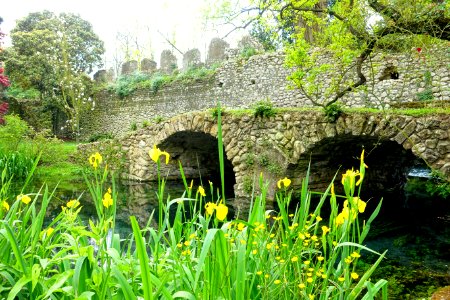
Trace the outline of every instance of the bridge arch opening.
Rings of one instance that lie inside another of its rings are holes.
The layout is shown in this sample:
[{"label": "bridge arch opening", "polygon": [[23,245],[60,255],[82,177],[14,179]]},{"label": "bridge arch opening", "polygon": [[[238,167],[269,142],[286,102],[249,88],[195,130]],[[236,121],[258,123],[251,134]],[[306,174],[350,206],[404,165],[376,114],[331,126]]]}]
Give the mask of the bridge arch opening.
[{"label": "bridge arch opening", "polygon": [[[183,167],[183,171],[187,180],[194,179],[195,184],[200,184],[200,178],[208,194],[209,188],[208,180],[213,183],[214,188],[220,188],[221,184],[220,173],[220,166],[218,150],[218,140],[213,136],[204,132],[188,131],[180,131],[171,135],[161,142],[158,147],[166,151],[171,155],[171,159],[177,161],[181,161]],[[236,183],[235,175],[231,161],[224,154],[225,192],[226,198],[234,198],[234,186]],[[173,165],[168,172],[168,179],[181,179],[181,175],[179,171],[178,165]]]},{"label": "bridge arch opening", "polygon": [[381,198],[383,198],[383,212],[391,211],[405,208],[408,204],[405,195],[405,185],[408,179],[408,175],[412,168],[426,165],[424,161],[413,154],[411,150],[406,150],[396,142],[376,137],[364,136],[341,135],[336,137],[326,138],[317,143],[300,157],[298,163],[289,165],[287,169],[288,176],[295,178],[294,187],[300,188],[301,180],[306,174],[308,166],[311,160],[310,179],[310,190],[324,192],[336,173],[335,188],[337,194],[345,194],[341,183],[342,175],[348,169],[359,169],[361,151],[365,149],[365,162],[368,166],[360,195],[363,200],[371,202],[371,206],[375,208]]}]

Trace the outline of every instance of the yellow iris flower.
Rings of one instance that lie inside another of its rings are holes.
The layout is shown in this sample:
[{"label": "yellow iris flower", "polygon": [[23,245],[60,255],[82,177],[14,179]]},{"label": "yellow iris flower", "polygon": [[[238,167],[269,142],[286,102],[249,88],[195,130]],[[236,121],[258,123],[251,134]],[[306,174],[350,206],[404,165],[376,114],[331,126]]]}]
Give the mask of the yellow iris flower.
[{"label": "yellow iris flower", "polygon": [[2,205],[1,203],[3,209],[6,211],[9,211],[10,207],[8,203],[4,200],[3,202],[2,200]]},{"label": "yellow iris flower", "polygon": [[277,185],[279,189],[281,189],[281,185],[285,186],[284,187],[284,188],[288,188],[290,186],[291,182],[291,180],[286,177],[282,179],[277,182]]},{"label": "yellow iris flower", "polygon": [[16,199],[19,200],[20,200],[25,204],[29,204],[31,202],[31,198],[27,195],[19,194],[21,195],[18,195]]},{"label": "yellow iris flower", "polygon": [[164,155],[165,157],[165,161],[166,165],[168,164],[170,156],[166,151],[161,151],[155,144],[152,149],[149,151],[149,155],[152,160],[157,163],[159,160],[160,156]]},{"label": "yellow iris flower", "polygon": [[205,197],[206,195],[204,188],[201,186],[199,186],[198,189],[198,194],[199,192],[201,196]]},{"label": "yellow iris flower", "polygon": [[79,201],[74,199],[75,200],[71,200],[67,202],[66,206],[69,208],[75,208],[79,206],[80,204],[80,202]]},{"label": "yellow iris flower", "polygon": [[113,202],[113,200],[111,194],[108,192],[107,191],[104,195],[103,200],[102,198],[102,203],[104,207],[108,208],[108,207],[112,206]]},{"label": "yellow iris flower", "polygon": [[219,221],[223,221],[226,217],[228,213],[228,207],[225,205],[221,203],[218,204],[216,208],[216,216]]},{"label": "yellow iris flower", "polygon": [[89,158],[89,162],[93,167],[95,170],[102,162],[102,157],[100,153],[99,152],[95,152],[97,153],[91,155]]},{"label": "yellow iris flower", "polygon": [[208,215],[212,215],[216,207],[216,204],[211,202],[207,202],[209,203],[206,203],[205,208]]}]

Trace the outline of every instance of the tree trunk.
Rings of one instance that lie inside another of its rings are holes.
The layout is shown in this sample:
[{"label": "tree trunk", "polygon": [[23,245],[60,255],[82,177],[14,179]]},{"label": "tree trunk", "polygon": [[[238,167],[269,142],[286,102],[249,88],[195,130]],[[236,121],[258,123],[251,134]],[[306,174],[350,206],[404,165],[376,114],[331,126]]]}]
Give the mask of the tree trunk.
[{"label": "tree trunk", "polygon": [[[298,21],[298,26],[297,30],[303,29],[304,28],[305,30],[304,35],[304,39],[309,43],[313,44],[315,40],[315,33],[320,31],[321,30],[320,26],[316,22],[311,25],[308,25],[305,19],[300,15],[299,14]],[[316,9],[324,9],[324,11],[327,7],[327,0],[319,0],[319,2],[313,7]],[[314,13],[319,17],[321,18],[325,15],[322,13]]]}]

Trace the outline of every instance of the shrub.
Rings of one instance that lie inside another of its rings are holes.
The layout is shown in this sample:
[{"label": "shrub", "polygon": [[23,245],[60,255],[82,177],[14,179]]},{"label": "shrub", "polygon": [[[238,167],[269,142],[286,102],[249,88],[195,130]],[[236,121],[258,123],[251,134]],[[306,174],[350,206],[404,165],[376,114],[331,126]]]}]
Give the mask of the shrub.
[{"label": "shrub", "polygon": [[92,135],[88,138],[88,142],[94,142],[102,140],[112,139],[115,137],[112,134],[107,132],[108,133],[97,133]]},{"label": "shrub", "polygon": [[246,46],[248,47],[244,47],[240,52],[240,57],[245,60],[248,60],[250,57],[258,54],[258,52],[255,48]]},{"label": "shrub", "polygon": [[17,99],[38,99],[40,96],[40,92],[37,90],[33,88],[28,89],[24,89],[14,84],[11,84],[6,91],[7,98],[8,97],[13,97]]},{"label": "shrub", "polygon": [[136,131],[137,130],[137,126],[136,122],[132,122],[130,126],[130,130],[132,131]]},{"label": "shrub", "polygon": [[15,151],[18,149],[19,143],[25,139],[28,133],[30,133],[30,129],[27,123],[20,118],[19,116],[15,115],[6,115],[4,118],[6,123],[2,126],[0,126],[0,145],[3,149],[3,151]]},{"label": "shrub", "polygon": [[329,122],[335,122],[343,112],[341,105],[338,103],[333,103],[325,107],[324,108],[324,113],[326,117]]},{"label": "shrub", "polygon": [[254,112],[254,116],[257,117],[259,117],[258,116],[263,118],[266,117],[271,117],[275,115],[276,113],[275,109],[273,107],[273,103],[269,100],[264,100],[256,102],[253,106]]}]

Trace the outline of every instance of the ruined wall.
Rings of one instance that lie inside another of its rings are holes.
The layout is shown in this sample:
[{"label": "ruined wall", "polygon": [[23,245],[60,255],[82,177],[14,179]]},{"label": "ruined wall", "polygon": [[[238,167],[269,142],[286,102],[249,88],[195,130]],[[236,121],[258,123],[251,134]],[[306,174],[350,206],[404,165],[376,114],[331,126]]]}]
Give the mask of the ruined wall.
[{"label": "ruined wall", "polygon": [[[200,81],[184,82],[174,82],[163,87],[155,93],[143,89],[122,100],[114,94],[106,91],[98,93],[96,97],[96,108],[84,116],[81,121],[82,135],[85,139],[96,133],[110,133],[116,136],[121,136],[130,131],[132,123],[141,128],[143,122],[150,122],[156,118],[174,116],[182,113],[215,107],[219,99],[223,106],[233,108],[250,108],[256,101],[269,99],[278,107],[297,107],[312,106],[311,102],[297,89],[289,88],[290,82],[286,78],[292,71],[284,67],[284,54],[280,52],[261,54],[243,60],[237,49],[227,49],[227,58],[212,78]],[[350,93],[341,100],[345,105],[353,107],[367,107],[388,108],[394,103],[418,100],[432,96],[434,100],[450,100],[450,54],[447,49],[429,51],[426,55],[420,55],[414,50],[406,54],[378,54],[363,67],[369,75],[369,68],[375,72],[368,78],[367,89]],[[395,66],[398,73],[398,79],[379,80],[389,66]]]}]

